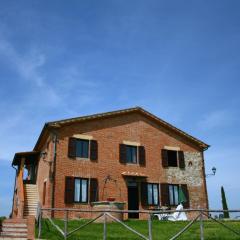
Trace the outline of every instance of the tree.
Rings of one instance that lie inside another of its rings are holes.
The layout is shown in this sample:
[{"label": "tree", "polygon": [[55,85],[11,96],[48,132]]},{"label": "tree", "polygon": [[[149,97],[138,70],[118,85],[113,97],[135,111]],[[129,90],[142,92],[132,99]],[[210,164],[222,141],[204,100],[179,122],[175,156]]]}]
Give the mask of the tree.
[{"label": "tree", "polygon": [[[225,192],[223,187],[222,185],[221,190],[222,204],[223,210],[228,210],[227,201],[226,202]],[[224,213],[224,218],[229,218],[229,212],[224,212],[223,215]]]}]

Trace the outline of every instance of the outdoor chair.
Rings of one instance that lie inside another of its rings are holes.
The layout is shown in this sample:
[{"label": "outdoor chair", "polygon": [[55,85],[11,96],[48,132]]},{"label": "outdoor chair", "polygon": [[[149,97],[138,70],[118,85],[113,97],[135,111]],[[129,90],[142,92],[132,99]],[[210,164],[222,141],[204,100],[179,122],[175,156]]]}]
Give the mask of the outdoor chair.
[{"label": "outdoor chair", "polygon": [[153,215],[158,217],[158,220],[162,220],[177,221],[183,221],[188,220],[185,212],[177,212],[183,210],[183,205],[180,203],[177,207],[175,212],[173,214],[161,213]]}]

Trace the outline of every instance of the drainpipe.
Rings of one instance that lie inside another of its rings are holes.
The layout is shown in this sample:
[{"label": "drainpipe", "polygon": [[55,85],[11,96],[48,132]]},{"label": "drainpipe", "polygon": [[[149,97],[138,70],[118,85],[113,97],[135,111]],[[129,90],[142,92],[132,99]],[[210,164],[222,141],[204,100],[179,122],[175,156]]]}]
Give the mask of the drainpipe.
[{"label": "drainpipe", "polygon": [[12,165],[11,164],[12,168],[16,169],[15,170],[15,174],[14,189],[12,201],[12,206],[11,217],[13,217],[13,213],[14,203],[14,199],[16,186],[16,182],[17,172],[18,171],[17,168]]},{"label": "drainpipe", "polygon": [[[54,208],[55,206],[55,178],[56,166],[57,150],[57,141],[58,143],[57,133],[54,131],[52,132],[53,136],[53,161],[52,176],[51,175],[52,183],[52,194],[51,198],[52,198],[51,204],[51,208]],[[54,215],[54,211],[51,212],[51,216],[53,219]]]},{"label": "drainpipe", "polygon": [[206,180],[205,165],[204,153],[205,152],[201,151],[202,163],[202,172],[204,180],[204,185],[206,200],[206,208],[209,209],[209,203],[208,196],[207,185]]}]

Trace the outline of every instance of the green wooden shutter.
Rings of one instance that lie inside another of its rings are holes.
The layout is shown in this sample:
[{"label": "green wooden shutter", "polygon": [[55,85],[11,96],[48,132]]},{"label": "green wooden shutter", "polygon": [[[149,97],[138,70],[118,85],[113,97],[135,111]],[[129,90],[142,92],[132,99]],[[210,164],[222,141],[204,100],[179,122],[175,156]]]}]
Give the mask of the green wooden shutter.
[{"label": "green wooden shutter", "polygon": [[126,163],[126,146],[127,145],[121,144],[119,146],[119,159],[120,163]]},{"label": "green wooden shutter", "polygon": [[185,169],[185,165],[184,152],[182,151],[178,151],[178,156],[179,164],[179,168],[184,169]]},{"label": "green wooden shutter", "polygon": [[141,182],[141,202],[142,206],[147,206],[148,204],[147,200],[148,198],[147,186],[147,182]]},{"label": "green wooden shutter", "polygon": [[161,153],[162,157],[162,166],[165,168],[169,167],[168,166],[168,154],[166,149],[162,149]]},{"label": "green wooden shutter", "polygon": [[183,203],[184,208],[189,208],[190,206],[189,192],[188,189],[187,184],[182,184],[180,185],[187,200],[185,203]]},{"label": "green wooden shutter", "polygon": [[99,160],[98,159],[98,142],[95,140],[91,140],[90,143],[90,160],[95,161]]},{"label": "green wooden shutter", "polygon": [[145,160],[146,156],[145,158],[146,153],[145,155],[145,150],[144,146],[140,146],[139,145],[138,150],[139,163],[141,166],[145,166],[146,164],[146,158]]},{"label": "green wooden shutter", "polygon": [[67,177],[69,176],[65,177],[65,203],[68,204],[73,203],[74,201],[74,177]]},{"label": "green wooden shutter", "polygon": [[73,158],[77,157],[76,156],[76,138],[71,137],[69,138],[68,149],[68,157]]},{"label": "green wooden shutter", "polygon": [[161,206],[168,206],[170,205],[169,198],[169,187],[167,183],[162,183],[160,184],[161,196]]},{"label": "green wooden shutter", "polygon": [[90,181],[90,202],[94,202],[98,201],[98,191],[99,193],[98,188],[98,179],[94,178],[91,178]]}]

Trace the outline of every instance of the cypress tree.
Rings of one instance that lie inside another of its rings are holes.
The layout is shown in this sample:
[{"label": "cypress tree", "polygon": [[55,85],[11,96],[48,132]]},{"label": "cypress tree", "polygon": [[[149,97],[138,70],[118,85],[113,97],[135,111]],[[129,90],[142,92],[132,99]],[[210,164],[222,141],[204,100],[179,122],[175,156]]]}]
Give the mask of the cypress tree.
[{"label": "cypress tree", "polygon": [[[226,202],[225,192],[223,187],[222,185],[221,190],[222,204],[223,210],[228,210],[227,201]],[[224,218],[229,218],[229,212],[224,212],[223,215],[224,213]]]}]

